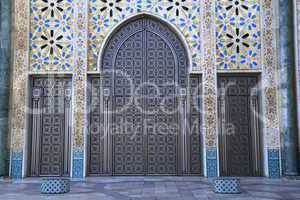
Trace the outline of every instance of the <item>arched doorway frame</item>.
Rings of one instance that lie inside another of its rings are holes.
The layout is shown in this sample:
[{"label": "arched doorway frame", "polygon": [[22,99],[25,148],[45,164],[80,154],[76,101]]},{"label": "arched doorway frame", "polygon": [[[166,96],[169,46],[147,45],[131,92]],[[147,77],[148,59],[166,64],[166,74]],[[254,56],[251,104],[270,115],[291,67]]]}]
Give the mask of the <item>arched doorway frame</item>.
[{"label": "arched doorway frame", "polygon": [[[97,76],[102,74],[102,64],[105,51],[110,41],[118,31],[128,24],[138,19],[145,18],[152,19],[157,21],[164,25],[177,36],[178,39],[181,43],[183,47],[187,57],[186,62],[187,60],[187,75],[189,76],[195,73],[195,74],[201,78],[201,74],[199,71],[192,73],[192,66],[193,68],[192,57],[191,48],[188,43],[186,39],[186,38],[182,32],[176,25],[171,23],[171,22],[164,18],[149,12],[142,12],[135,14],[131,15],[124,19],[119,22],[115,25],[111,29],[106,35],[104,39],[101,44],[101,46],[98,53],[97,62],[97,70],[90,74],[93,74]],[[202,168],[205,166],[204,157],[204,150],[205,146],[203,143],[204,139],[202,134],[199,136],[201,137],[201,141],[200,145],[201,149],[201,155],[199,155],[201,164],[201,172],[200,172],[203,176],[205,168]],[[201,121],[203,121],[203,115],[201,111],[200,114]],[[85,161],[85,166],[88,166],[87,159]],[[203,129],[202,124],[200,128],[202,133],[203,130],[201,129]],[[201,109],[203,106],[203,101],[201,104]],[[86,142],[88,139],[86,134],[86,136]],[[88,175],[87,169],[86,171],[86,175]],[[89,146],[86,146],[86,151],[88,147]]]},{"label": "arched doorway frame", "polygon": [[180,42],[182,43],[187,54],[188,68],[188,70],[189,74],[192,70],[192,57],[191,50],[187,42],[185,37],[181,31],[173,24],[164,18],[149,12],[141,12],[136,14],[135,14],[128,17],[121,21],[110,30],[106,36],[102,43],[98,54],[97,65],[97,73],[101,73],[101,66],[102,60],[106,47],[108,44],[110,40],[119,29],[126,24],[127,24],[136,19],[146,17],[151,18],[157,20],[168,27],[171,31],[173,31],[175,35],[179,38]]}]

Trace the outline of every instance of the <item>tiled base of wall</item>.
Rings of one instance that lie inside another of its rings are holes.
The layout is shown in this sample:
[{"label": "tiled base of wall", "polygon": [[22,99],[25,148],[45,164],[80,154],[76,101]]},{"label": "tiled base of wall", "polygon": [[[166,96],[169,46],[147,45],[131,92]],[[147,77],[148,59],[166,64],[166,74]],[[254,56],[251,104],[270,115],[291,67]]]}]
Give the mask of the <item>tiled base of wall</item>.
[{"label": "tiled base of wall", "polygon": [[11,159],[11,167],[10,171],[11,169],[10,176],[13,178],[22,178],[22,168],[23,156],[23,152],[12,152]]},{"label": "tiled base of wall", "polygon": [[206,150],[206,163],[207,177],[217,177],[218,175],[218,170],[217,159],[218,161],[217,154],[217,148],[211,148]]},{"label": "tiled base of wall", "polygon": [[280,158],[279,149],[268,149],[268,163],[269,177],[272,178],[280,178],[281,175],[280,170]]},{"label": "tiled base of wall", "polygon": [[[268,152],[268,157],[269,177],[272,178],[280,178],[281,174],[280,171],[280,158],[279,149],[269,149]],[[215,148],[211,148],[206,150],[206,157],[207,169],[206,167],[207,173],[207,177],[217,177],[218,175],[218,166],[217,149]],[[73,152],[72,169],[72,177],[75,178],[83,178],[84,176],[84,151],[82,150],[77,150]],[[13,152],[11,158],[11,167],[11,171],[10,176],[13,178],[21,178],[22,176],[22,171],[23,153],[21,152]]]},{"label": "tiled base of wall", "polygon": [[72,177],[75,178],[83,178],[84,176],[84,151],[82,150],[74,150],[73,154],[72,167]]}]

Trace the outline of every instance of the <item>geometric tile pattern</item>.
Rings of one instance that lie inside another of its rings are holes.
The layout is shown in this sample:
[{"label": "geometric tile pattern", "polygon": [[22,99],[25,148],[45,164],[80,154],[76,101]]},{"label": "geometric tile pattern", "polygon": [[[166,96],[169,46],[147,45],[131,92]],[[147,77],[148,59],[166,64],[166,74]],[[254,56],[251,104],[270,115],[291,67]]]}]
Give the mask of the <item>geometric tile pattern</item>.
[{"label": "geometric tile pattern", "polygon": [[31,5],[30,9],[31,13],[30,28],[30,70],[33,71],[66,71],[64,72],[72,71],[74,57],[73,54],[73,33],[74,29],[73,25],[74,13],[74,8],[72,0],[31,0]]},{"label": "geometric tile pattern", "polygon": [[220,0],[216,0],[216,29],[217,51],[217,63],[218,69],[256,69],[261,68],[260,60],[261,48],[260,16],[260,5],[259,0],[226,0],[228,1]]},{"label": "geometric tile pattern", "polygon": [[222,177],[224,178],[219,178],[214,181],[214,189],[215,193],[235,194],[241,193],[240,179],[238,178],[230,178]]},{"label": "geometric tile pattern", "polygon": [[69,179],[53,178],[49,178],[44,180],[41,185],[41,193],[44,194],[62,194],[70,192],[70,181]]},{"label": "geometric tile pattern", "polygon": [[11,169],[10,176],[13,178],[21,178],[22,176],[22,166],[23,156],[23,152],[12,152],[11,155]]},{"label": "geometric tile pattern", "polygon": [[217,152],[217,148],[210,148],[206,150],[206,162],[207,168],[206,166],[207,173],[207,177],[217,177],[218,175],[218,161]]},{"label": "geometric tile pattern", "polygon": [[268,149],[268,163],[269,177],[272,178],[279,178],[281,176],[280,167],[280,160],[279,149]]},{"label": "geometric tile pattern", "polygon": [[115,25],[122,20],[127,18],[131,15],[142,12],[150,12],[163,18],[175,25],[183,34],[186,38],[191,49],[193,66],[199,70],[200,68],[200,52],[201,48],[200,43],[200,0],[124,0],[90,0],[89,3],[89,64],[89,70],[97,70],[97,61],[99,50],[104,39]]},{"label": "geometric tile pattern", "polygon": [[84,166],[84,154],[83,150],[79,149],[75,149],[74,151],[73,149],[72,168],[72,177],[75,178],[83,178],[84,176],[84,168],[83,170]]},{"label": "geometric tile pattern", "polygon": [[[201,46],[200,29],[200,0],[180,0],[176,1],[172,0],[94,0],[89,0],[89,31],[88,35],[89,45],[89,70],[93,71],[97,69],[97,58],[102,42],[109,32],[117,23],[131,15],[144,11],[156,14],[172,23],[180,29],[187,40],[192,51],[193,65],[196,69],[200,69]],[[31,0],[31,4],[30,61],[31,65],[30,70],[35,71],[72,71],[74,60],[73,52],[74,48],[72,41],[74,38],[74,12],[72,0]],[[260,62],[261,47],[260,16],[261,7],[258,0],[228,0],[230,1],[216,0],[216,13],[217,65],[219,69],[257,69],[261,67]]]},{"label": "geometric tile pattern", "polygon": [[[28,70],[36,72],[59,71],[71,71],[74,63],[73,39],[68,38],[73,37],[74,23],[70,23],[70,31],[68,26],[55,25],[55,17],[59,16],[58,25],[63,21],[74,20],[67,18],[74,12],[71,0],[20,0],[20,3],[14,4],[14,9],[18,12],[14,12],[14,58],[12,80],[13,78],[11,113],[12,122],[11,127],[12,151],[22,151],[25,141],[24,141],[26,114],[26,100]],[[216,23],[215,11],[219,4],[211,0],[180,0],[176,1],[172,0],[103,0],[89,0],[89,7],[89,29],[93,29],[91,21],[98,17],[97,11],[107,15],[98,15],[104,19],[100,21],[101,26],[107,35],[110,27],[131,14],[143,11],[155,13],[179,27],[186,37],[190,47],[192,47],[194,65],[199,65],[199,55],[194,53],[196,49],[201,49],[205,58],[202,64],[204,88],[203,94],[207,96],[204,100],[205,110],[204,125],[206,137],[206,145],[210,147],[216,147],[217,124],[216,117],[216,92],[214,88],[216,84],[215,61],[215,55],[214,51],[217,46],[214,42],[215,31],[211,31]],[[274,6],[275,0],[261,0],[261,6],[256,12],[251,11],[256,17],[262,19],[261,36],[263,46],[260,54],[257,49],[258,55],[262,54],[264,59],[257,62],[263,67],[263,79],[265,83],[263,108],[266,118],[266,140],[267,146],[275,149],[280,146],[279,133],[278,129],[279,125],[277,96],[276,57],[275,33]],[[100,36],[89,31],[89,49],[96,49],[100,47],[105,35]],[[93,58],[95,52],[89,54],[90,70],[96,70]],[[107,8],[98,7],[104,4],[108,5],[118,12],[120,7],[123,14],[116,14]],[[81,114],[77,121],[82,125],[75,131],[80,133],[85,124]],[[239,69],[249,69],[249,65],[243,66],[239,64]],[[204,36],[201,43],[196,39],[199,35]],[[78,86],[82,95],[84,88],[82,84]],[[203,21],[200,17],[200,7],[202,7]],[[85,97],[78,98],[84,105]],[[75,139],[76,143],[82,144],[81,140]],[[123,5],[118,8],[113,2]],[[82,63],[77,61],[77,69]],[[226,69],[236,69],[228,65]],[[223,2],[230,3],[234,0],[228,0]],[[243,1],[238,2],[255,2],[251,0]],[[200,29],[200,21],[204,23]],[[263,11],[260,17],[259,9]],[[46,8],[48,2],[51,7]],[[30,66],[28,60],[28,54],[30,58]],[[62,63],[66,61],[70,66]],[[224,65],[218,69],[225,69]],[[185,7],[190,8],[188,13]],[[254,45],[255,47],[259,49],[259,45]],[[201,35],[198,30],[202,30]],[[198,23],[189,23],[193,21]],[[28,42],[30,35],[30,44]]]}]

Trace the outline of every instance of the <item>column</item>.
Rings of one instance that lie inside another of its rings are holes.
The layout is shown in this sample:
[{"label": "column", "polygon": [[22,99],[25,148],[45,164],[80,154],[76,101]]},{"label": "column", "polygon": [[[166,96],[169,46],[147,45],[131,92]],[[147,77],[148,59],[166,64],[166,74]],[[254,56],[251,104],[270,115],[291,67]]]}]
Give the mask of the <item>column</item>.
[{"label": "column", "polygon": [[[297,59],[296,70],[297,68],[296,77],[297,97],[297,105],[298,119],[299,119],[300,119],[300,1],[298,0],[296,0],[296,4],[295,13],[294,14],[296,18],[296,22],[295,25],[297,28],[296,34],[296,38],[297,48],[296,46],[297,52]],[[298,120],[298,157],[299,161],[300,162],[300,121]],[[300,163],[299,164],[298,162],[298,172],[300,172]]]},{"label": "column", "polygon": [[8,114],[9,86],[10,58],[11,60],[10,54],[10,50],[11,52],[10,46],[11,14],[11,0],[2,0],[0,3],[0,62],[0,93],[1,97],[0,104],[0,176],[8,175],[8,151],[7,147],[8,147],[7,143],[8,137],[7,139],[8,133]]},{"label": "column", "polygon": [[281,102],[281,124],[282,128],[281,130],[284,139],[283,150],[284,163],[283,170],[284,168],[283,174],[287,176],[294,176],[298,174],[298,161],[297,154],[298,150],[297,123],[297,119],[296,94],[296,90],[294,86],[296,84],[295,79],[295,68],[296,70],[295,60],[294,30],[293,0],[279,0],[279,24],[280,42],[280,60]]}]

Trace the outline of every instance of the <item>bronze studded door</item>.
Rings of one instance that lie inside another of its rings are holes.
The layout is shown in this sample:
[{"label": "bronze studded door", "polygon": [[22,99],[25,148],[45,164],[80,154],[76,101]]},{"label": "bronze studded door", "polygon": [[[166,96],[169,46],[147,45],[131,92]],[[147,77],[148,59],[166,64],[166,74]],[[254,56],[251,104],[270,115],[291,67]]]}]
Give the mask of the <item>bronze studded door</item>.
[{"label": "bronze studded door", "polygon": [[30,160],[30,176],[56,176],[69,175],[70,165],[70,135],[71,130],[70,126],[71,112],[71,78],[32,78],[31,119],[31,128],[30,135],[31,139]]},{"label": "bronze studded door", "polygon": [[[175,57],[168,43],[164,41],[162,37],[151,31],[151,26],[156,27],[158,26],[151,21],[147,21],[147,31],[145,31],[146,42],[145,69],[144,80],[145,78],[145,85],[143,93],[145,98],[143,98],[144,104],[144,119],[147,138],[146,137],[147,145],[147,154],[148,164],[147,166],[148,174],[176,174],[178,169],[178,137],[179,129],[172,129],[171,127],[178,124],[178,112],[175,111],[178,103],[176,96],[176,88],[174,82],[176,82],[178,72],[176,68],[178,65],[176,62]],[[153,32],[157,30],[152,28]]]},{"label": "bronze studded door", "polygon": [[[102,60],[101,77],[90,77],[90,97],[89,101],[92,109],[90,114],[89,169],[89,174],[138,175],[167,174],[172,175],[188,173],[200,174],[200,131],[193,137],[198,137],[199,143],[195,142],[188,146],[190,140],[189,133],[183,126],[187,126],[189,118],[187,116],[189,112],[188,107],[188,75],[187,58],[184,47],[174,33],[156,20],[145,18],[139,18],[125,25],[112,36],[106,47]],[[194,118],[200,122],[200,117]],[[181,126],[181,121],[186,123]]]},{"label": "bronze studded door", "polygon": [[260,154],[260,130],[258,121],[259,113],[259,100],[257,87],[258,81],[256,76],[225,76],[219,78],[218,87],[219,85],[219,113],[220,127],[220,149],[221,171],[221,176],[260,176],[260,165],[261,161]]}]

